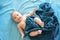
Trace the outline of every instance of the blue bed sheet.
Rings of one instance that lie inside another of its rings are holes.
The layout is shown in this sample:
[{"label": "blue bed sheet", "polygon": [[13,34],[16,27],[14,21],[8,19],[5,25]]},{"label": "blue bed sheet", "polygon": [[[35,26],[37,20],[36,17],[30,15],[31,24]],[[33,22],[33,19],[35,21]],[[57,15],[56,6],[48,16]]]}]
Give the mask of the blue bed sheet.
[{"label": "blue bed sheet", "polygon": [[[60,8],[60,0],[0,0],[0,40],[22,40],[18,30],[17,28],[17,24],[11,19],[11,13],[15,10],[21,12],[22,14],[26,14],[32,10],[37,7],[38,9],[38,6],[40,3],[47,2],[51,3],[51,5],[55,12],[55,14],[57,17],[59,21],[60,24],[60,10],[59,12]],[[59,30],[59,34],[55,37],[55,40],[59,40],[60,35],[60,31]],[[25,39],[26,40],[30,40],[27,36]],[[59,29],[60,30],[60,26]]]}]

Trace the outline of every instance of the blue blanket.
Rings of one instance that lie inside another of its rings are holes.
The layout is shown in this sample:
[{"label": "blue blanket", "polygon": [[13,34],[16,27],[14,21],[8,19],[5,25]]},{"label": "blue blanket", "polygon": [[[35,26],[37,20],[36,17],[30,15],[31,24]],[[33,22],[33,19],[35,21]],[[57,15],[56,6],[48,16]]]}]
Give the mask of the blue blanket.
[{"label": "blue blanket", "polygon": [[[36,7],[38,8],[38,6],[40,3],[47,2],[51,3],[53,10],[54,8],[55,14],[57,17],[59,21],[60,24],[60,10],[59,12],[60,8],[60,0],[23,0],[25,1],[21,0],[0,0],[0,40],[22,40],[18,30],[17,27],[16,23],[11,19],[11,15],[12,11],[16,10],[17,11],[21,12],[22,14],[26,14],[31,11]],[[60,31],[59,33],[55,38],[55,40],[59,40]],[[28,36],[27,38],[26,36],[25,40],[29,40]],[[56,2],[57,2],[57,3],[56,4]],[[59,28],[60,30],[60,27]]]},{"label": "blue blanket", "polygon": [[42,34],[38,35],[34,37],[31,37],[30,35],[30,39],[33,40],[54,40],[54,39],[57,35],[59,30],[58,26],[59,28],[59,23],[56,16],[55,17],[54,13],[53,9],[52,9],[50,4],[46,2],[39,5],[39,10],[37,9],[36,13],[37,17],[38,15],[39,17],[44,23],[44,27],[42,28],[40,27],[42,26],[40,26],[34,22],[34,18],[36,17],[32,16],[31,16],[26,19],[26,26],[24,31],[25,35],[28,35],[29,37],[29,33],[33,31],[40,30],[42,30]]}]

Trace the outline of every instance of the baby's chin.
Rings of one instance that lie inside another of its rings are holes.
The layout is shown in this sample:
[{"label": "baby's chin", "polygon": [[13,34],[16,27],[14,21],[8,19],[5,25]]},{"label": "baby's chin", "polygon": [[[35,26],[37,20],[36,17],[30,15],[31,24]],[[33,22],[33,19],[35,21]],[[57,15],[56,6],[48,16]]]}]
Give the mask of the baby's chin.
[{"label": "baby's chin", "polygon": [[17,23],[20,23],[22,21],[17,21]]}]

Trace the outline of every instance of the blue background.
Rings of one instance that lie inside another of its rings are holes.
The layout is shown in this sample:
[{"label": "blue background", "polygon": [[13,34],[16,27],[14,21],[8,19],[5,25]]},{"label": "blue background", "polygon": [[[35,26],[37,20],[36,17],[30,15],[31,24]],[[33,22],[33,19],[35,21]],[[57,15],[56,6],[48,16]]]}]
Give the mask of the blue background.
[{"label": "blue background", "polygon": [[[60,24],[60,10],[59,12],[60,8],[60,0],[0,0],[0,39],[3,40],[22,40],[18,30],[17,27],[16,23],[11,19],[11,13],[15,10],[21,12],[22,14],[26,14],[31,11],[36,7],[38,8],[38,6],[40,3],[47,2],[51,3],[51,5],[55,12],[55,14],[57,17],[59,21]],[[59,33],[55,39],[55,40],[59,40],[60,32],[59,30]],[[25,40],[29,40],[28,36],[27,38],[26,36]],[[60,31],[60,26],[59,29]]]}]

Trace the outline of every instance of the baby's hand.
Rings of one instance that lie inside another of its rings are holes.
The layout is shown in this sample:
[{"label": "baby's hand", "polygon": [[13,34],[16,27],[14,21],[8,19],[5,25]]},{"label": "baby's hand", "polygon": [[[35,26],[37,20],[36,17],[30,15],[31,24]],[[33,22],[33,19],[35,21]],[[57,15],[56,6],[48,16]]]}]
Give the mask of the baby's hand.
[{"label": "baby's hand", "polygon": [[24,34],[22,34],[21,38],[22,36],[22,40],[24,40]]}]

